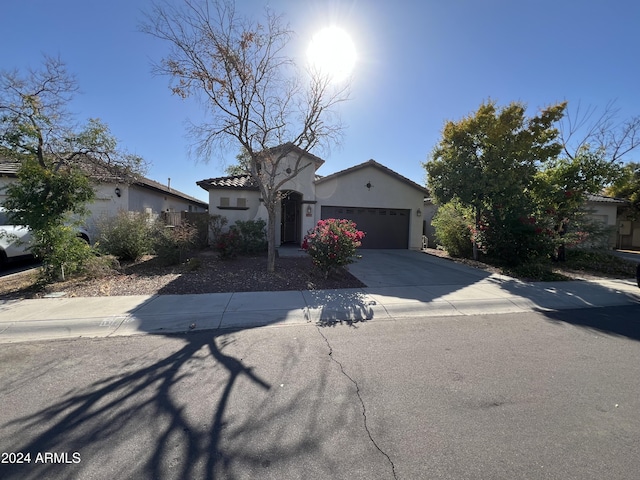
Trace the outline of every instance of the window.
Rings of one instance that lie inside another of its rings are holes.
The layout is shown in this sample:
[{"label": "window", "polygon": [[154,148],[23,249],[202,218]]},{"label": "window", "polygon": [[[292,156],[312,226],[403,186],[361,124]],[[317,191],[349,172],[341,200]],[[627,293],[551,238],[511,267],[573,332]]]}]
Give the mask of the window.
[{"label": "window", "polygon": [[220,206],[223,207],[229,207],[230,205],[230,198],[228,197],[221,197],[220,200]]},{"label": "window", "polygon": [[245,208],[246,206],[246,198],[237,198],[236,205],[238,207]]}]

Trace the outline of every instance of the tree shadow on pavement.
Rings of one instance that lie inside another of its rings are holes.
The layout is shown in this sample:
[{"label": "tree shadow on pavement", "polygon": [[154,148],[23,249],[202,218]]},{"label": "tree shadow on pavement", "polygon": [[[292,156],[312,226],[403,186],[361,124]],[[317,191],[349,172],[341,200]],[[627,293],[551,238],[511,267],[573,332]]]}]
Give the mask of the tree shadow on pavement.
[{"label": "tree shadow on pavement", "polygon": [[[46,407],[7,422],[0,426],[6,435],[11,435],[11,450],[32,454],[30,465],[0,465],[0,477],[6,479],[75,478],[133,478],[174,479],[255,478],[268,476],[272,465],[288,465],[304,477],[307,469],[315,469],[328,478],[339,474],[326,443],[360,412],[348,406],[349,388],[337,375],[331,379],[326,366],[313,373],[311,387],[289,380],[302,366],[305,353],[294,340],[273,338],[272,344],[285,342],[285,350],[273,351],[261,336],[251,335],[251,331],[229,331],[218,334],[207,332],[157,337],[152,351],[132,352],[114,365],[117,373],[73,389],[58,398],[42,399]],[[34,463],[37,452],[68,452],[68,464]],[[323,404],[328,392],[344,400],[332,402],[330,410]],[[329,360],[322,344],[318,343],[316,355]],[[80,452],[83,461],[76,464],[71,461],[72,452]],[[99,359],[87,367],[87,375],[97,371]],[[304,462],[311,453],[315,455],[312,462]]]},{"label": "tree shadow on pavement", "polygon": [[355,327],[357,323],[364,322],[373,319],[374,315],[373,305],[375,304],[362,290],[356,289],[344,289],[340,290],[320,290],[303,292],[308,305],[304,314],[307,321],[323,327],[343,325]]},{"label": "tree shadow on pavement", "polygon": [[569,324],[603,334],[629,338],[633,340],[640,341],[640,305],[630,305],[624,306],[570,310],[544,311],[541,312],[550,322],[558,324]]}]

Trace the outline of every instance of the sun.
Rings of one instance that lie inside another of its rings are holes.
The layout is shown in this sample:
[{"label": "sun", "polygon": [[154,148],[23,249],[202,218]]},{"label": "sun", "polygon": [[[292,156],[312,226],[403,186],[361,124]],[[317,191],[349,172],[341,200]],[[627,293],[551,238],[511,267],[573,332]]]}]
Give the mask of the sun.
[{"label": "sun", "polygon": [[334,81],[339,82],[344,80],[350,76],[354,68],[357,56],[355,46],[349,34],[340,28],[335,26],[331,26],[322,29],[313,36],[307,51],[307,56],[311,67],[315,69],[322,74],[329,76]]}]

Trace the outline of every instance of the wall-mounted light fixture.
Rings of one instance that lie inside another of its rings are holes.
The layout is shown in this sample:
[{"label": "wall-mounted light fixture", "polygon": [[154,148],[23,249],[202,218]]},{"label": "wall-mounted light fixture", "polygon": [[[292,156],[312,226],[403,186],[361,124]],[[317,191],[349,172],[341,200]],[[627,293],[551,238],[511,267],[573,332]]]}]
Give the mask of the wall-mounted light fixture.
[{"label": "wall-mounted light fixture", "polygon": [[418,208],[416,212],[416,215],[419,217],[421,217],[422,213],[420,209]]},{"label": "wall-mounted light fixture", "polygon": [[121,197],[121,191],[119,187],[116,187],[114,191],[117,197]]},{"label": "wall-mounted light fixture", "polygon": [[306,216],[308,217],[312,216],[312,210],[311,205],[308,205],[306,209]]},{"label": "wall-mounted light fixture", "polygon": [[373,186],[369,180],[365,186],[370,190],[372,187]]}]

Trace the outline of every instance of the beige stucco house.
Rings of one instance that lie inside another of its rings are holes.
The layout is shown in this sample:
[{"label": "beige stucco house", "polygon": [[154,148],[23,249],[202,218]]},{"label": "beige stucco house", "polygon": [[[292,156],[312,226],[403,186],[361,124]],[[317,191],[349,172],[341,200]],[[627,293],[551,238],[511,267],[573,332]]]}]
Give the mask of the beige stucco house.
[{"label": "beige stucco house", "polygon": [[[282,195],[276,218],[276,245],[290,244],[300,245],[305,235],[320,219],[341,218],[353,220],[366,235],[361,248],[421,249],[422,244],[424,199],[428,190],[373,160],[365,162],[326,176],[317,175],[317,170],[325,163],[322,159],[299,149],[294,148],[280,165],[283,170],[292,168],[301,154],[303,168],[296,177],[286,182],[280,190]],[[209,192],[210,214],[224,215],[232,225],[236,220],[267,219],[267,211],[261,200],[258,186],[249,175],[240,175],[206,179],[196,183]]]},{"label": "beige stucco house", "polygon": [[590,217],[601,222],[610,229],[608,244],[608,248],[618,248],[620,240],[619,233],[619,225],[621,212],[627,204],[625,200],[598,194],[588,194],[585,207]]},{"label": "beige stucco house", "polygon": [[[97,226],[101,218],[114,216],[120,211],[143,212],[148,214],[152,217],[157,217],[163,212],[205,212],[209,209],[207,203],[172,188],[169,184],[165,185],[147,178],[141,178],[132,184],[114,181],[97,183],[93,186],[97,197],[88,207],[91,213],[86,222],[86,226],[90,233],[95,234],[97,230]],[[0,205],[5,198],[4,189],[10,183],[15,181],[19,164],[6,160],[0,159]]]}]

